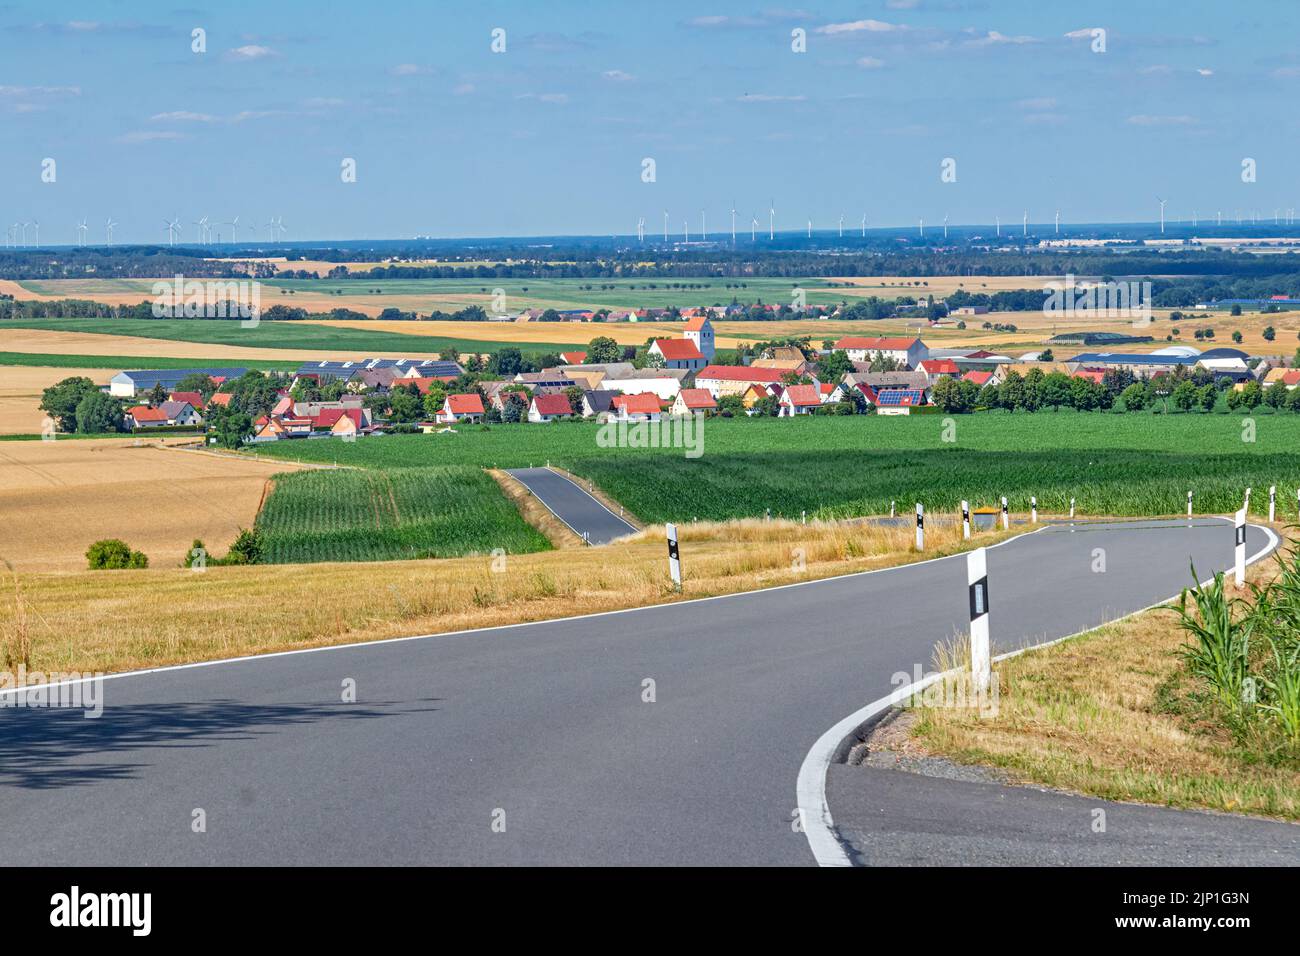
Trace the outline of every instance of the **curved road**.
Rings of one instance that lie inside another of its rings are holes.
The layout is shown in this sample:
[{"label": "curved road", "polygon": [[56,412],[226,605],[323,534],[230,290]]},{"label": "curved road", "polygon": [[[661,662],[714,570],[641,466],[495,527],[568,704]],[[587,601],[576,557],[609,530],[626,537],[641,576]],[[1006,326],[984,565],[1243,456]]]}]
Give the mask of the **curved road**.
[{"label": "curved road", "polygon": [[546,507],[577,535],[593,545],[605,544],[617,538],[636,533],[639,529],[620,517],[570,479],[548,468],[529,468],[525,469],[510,469],[506,472],[519,481]]},{"label": "curved road", "polygon": [[[528,625],[279,655],[121,676],[104,682],[105,712],[96,720],[68,710],[0,709],[0,816],[7,824],[0,857],[9,864],[812,864],[808,841],[792,824],[796,776],[812,743],[843,717],[891,690],[891,674],[929,665],[933,645],[966,626],[965,557],[959,557],[739,595]],[[1220,519],[1049,527],[988,550],[993,634],[1000,650],[1085,629],[1168,596],[1190,582],[1189,559],[1204,576],[1230,559],[1234,530]],[[1267,547],[1267,532],[1252,526],[1247,541],[1251,554]],[[1091,572],[1098,547],[1107,554],[1107,573]],[[357,702],[341,702],[341,686],[354,679]],[[192,832],[197,809],[203,810],[206,832]]]}]

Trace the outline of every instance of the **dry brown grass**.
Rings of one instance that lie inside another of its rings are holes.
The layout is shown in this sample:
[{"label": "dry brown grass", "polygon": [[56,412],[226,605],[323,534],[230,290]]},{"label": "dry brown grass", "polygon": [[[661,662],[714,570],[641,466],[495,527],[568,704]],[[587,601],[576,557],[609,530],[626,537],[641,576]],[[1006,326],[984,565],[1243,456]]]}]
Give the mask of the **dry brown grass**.
[{"label": "dry brown grass", "polygon": [[[911,551],[911,529],[753,521],[681,527],[684,594],[674,594],[668,581],[662,526],[613,545],[507,557],[504,573],[495,573],[491,557],[353,564],[211,567],[200,573],[176,568],[24,575],[21,583],[37,619],[32,638],[32,667],[41,670],[118,671],[167,664],[555,618],[734,592],[894,565],[960,549],[960,531],[933,532],[925,555]],[[14,608],[0,604],[0,628],[11,625]],[[977,545],[998,541],[999,535],[979,535]],[[336,595],[336,600],[311,600],[309,595]]]},{"label": "dry brown grass", "polygon": [[[663,322],[659,323],[541,322],[390,321],[370,320],[309,320],[309,324],[374,331],[384,331],[416,336],[434,336],[524,345],[552,342],[585,343],[599,336],[611,337],[621,345],[641,346],[649,337],[678,338],[685,323]],[[740,340],[720,335],[716,343],[722,348],[733,347]],[[469,299],[480,298],[485,306],[490,300],[490,296],[465,296]],[[748,331],[753,331],[756,324],[747,322]],[[337,299],[327,307],[333,308],[338,305]],[[390,301],[398,296],[383,296]],[[420,305],[426,311],[429,305]]]},{"label": "dry brown grass", "polygon": [[39,409],[42,390],[66,378],[79,376],[89,378],[98,385],[106,384],[117,370],[102,369],[0,366],[0,435],[17,434],[41,434],[46,414]]},{"label": "dry brown grass", "polygon": [[[919,707],[913,741],[929,753],[1005,769],[1015,780],[1114,800],[1248,813],[1300,820],[1300,772],[1250,759],[1235,748],[1230,733],[1222,726],[1193,725],[1161,705],[1162,690],[1184,670],[1177,651],[1186,641],[1171,612],[1155,609],[1048,648],[1031,651],[995,665],[1001,693],[996,717],[981,717],[969,710]],[[1262,580],[1272,573],[1268,565],[1251,570],[1250,580]],[[952,666],[950,651],[939,666]]]},{"label": "dry brown grass", "polygon": [[89,439],[0,443],[0,511],[5,517],[0,555],[20,571],[71,571],[85,568],[85,549],[97,539],[120,538],[147,554],[156,566],[178,566],[196,537],[219,554],[233,541],[240,527],[251,527],[268,477],[278,472],[297,470],[293,463],[274,463],[180,451],[142,440]]},{"label": "dry brown grass", "polygon": [[[8,329],[4,331],[3,351],[44,354],[190,358],[217,360],[259,359],[269,361],[317,361],[329,359],[352,360],[373,357],[372,352],[288,348],[284,349],[197,343],[100,333],[62,331],[39,329]],[[438,353],[414,351],[403,353],[410,357],[433,357]]]}]

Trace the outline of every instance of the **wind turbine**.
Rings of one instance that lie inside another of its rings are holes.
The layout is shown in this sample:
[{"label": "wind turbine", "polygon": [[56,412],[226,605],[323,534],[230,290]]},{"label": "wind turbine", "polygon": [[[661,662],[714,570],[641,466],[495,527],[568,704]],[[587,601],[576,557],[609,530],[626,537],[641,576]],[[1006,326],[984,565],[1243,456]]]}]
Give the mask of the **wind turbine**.
[{"label": "wind turbine", "polygon": [[174,246],[175,240],[181,231],[181,225],[178,217],[170,221],[164,220],[169,238],[169,245]]},{"label": "wind turbine", "polygon": [[774,239],[774,216],[775,214],[774,203],[773,199],[770,204],[769,215],[769,239],[770,241]]},{"label": "wind turbine", "polygon": [[1060,212],[1058,209],[1055,213],[1055,234],[1059,236],[1060,216]]},{"label": "wind turbine", "polygon": [[231,221],[222,224],[232,225],[231,240],[232,244],[237,243],[237,229],[240,217],[238,215]]},{"label": "wind turbine", "polygon": [[665,209],[663,213],[664,229],[664,242],[668,243],[668,231],[669,215],[667,210]]},{"label": "wind turbine", "polygon": [[105,227],[106,229],[106,233],[107,245],[112,246],[113,242],[113,230],[119,223],[115,222],[110,216],[106,221]]},{"label": "wind turbine", "polygon": [[283,241],[283,234],[286,230],[283,223],[283,216],[278,216],[275,220],[275,229],[278,234],[278,241]]},{"label": "wind turbine", "polygon": [[644,229],[645,221],[644,217],[639,217],[637,224],[637,234],[639,242],[644,242]]},{"label": "wind turbine", "polygon": [[39,248],[40,244],[39,239],[39,227],[40,225],[38,220],[34,220],[33,223],[35,236],[34,241],[35,247]]},{"label": "wind turbine", "polygon": [[85,217],[76,226],[78,233],[78,246],[84,246],[85,244],[87,226],[87,222]]},{"label": "wind turbine", "polygon": [[844,238],[843,237],[843,228],[844,218],[842,214],[839,218],[838,230],[840,239]]},{"label": "wind turbine", "polygon": [[701,241],[707,241],[707,231],[706,226],[705,211],[701,210]]},{"label": "wind turbine", "polygon": [[922,238],[924,234],[923,229],[924,221],[921,217],[918,222],[919,234]]},{"label": "wind turbine", "polygon": [[24,249],[27,245],[26,236],[26,230],[31,223],[28,221],[24,221],[20,223],[21,229],[21,245]]},{"label": "wind turbine", "polygon": [[688,219],[683,221],[684,233],[684,243],[688,245],[689,243],[689,223]]},{"label": "wind turbine", "polygon": [[948,235],[948,227],[949,217],[946,213],[943,220],[944,234],[944,238],[946,242]]},{"label": "wind turbine", "polygon": [[1160,231],[1163,236],[1165,230],[1165,207],[1167,202],[1168,201],[1157,196],[1157,200],[1160,206]]},{"label": "wind turbine", "polygon": [[995,224],[996,234],[1000,239],[1000,217],[995,216]]},{"label": "wind turbine", "polygon": [[751,217],[751,242],[756,242],[756,230],[758,225],[758,221],[756,217]]},{"label": "wind turbine", "polygon": [[807,236],[810,240],[811,236],[812,221],[810,217],[807,222]]},{"label": "wind turbine", "polygon": [[1216,226],[1221,226],[1222,215],[1221,210],[1216,211]]},{"label": "wind turbine", "polygon": [[866,220],[867,218],[865,213],[864,213],[861,220],[861,232],[862,238],[865,238]]},{"label": "wind turbine", "polygon": [[209,217],[205,216],[193,223],[199,227],[199,241],[200,245],[206,244],[209,237]]},{"label": "wind turbine", "polygon": [[1026,209],[1023,214],[1022,223],[1022,235],[1027,237],[1027,221],[1028,215]]},{"label": "wind turbine", "polygon": [[731,232],[732,244],[734,248],[736,238],[736,211],[733,199],[733,204],[731,208]]},{"label": "wind turbine", "polygon": [[1198,227],[1198,220],[1197,213],[1195,209],[1193,209],[1192,212],[1193,227],[1194,229]]}]

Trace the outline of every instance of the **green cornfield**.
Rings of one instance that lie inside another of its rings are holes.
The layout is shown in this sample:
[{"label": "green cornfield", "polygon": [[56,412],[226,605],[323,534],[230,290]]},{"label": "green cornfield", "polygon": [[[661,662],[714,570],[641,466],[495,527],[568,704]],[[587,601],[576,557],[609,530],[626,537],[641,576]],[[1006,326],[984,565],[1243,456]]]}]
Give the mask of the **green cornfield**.
[{"label": "green cornfield", "polygon": [[1198,514],[1226,514],[1240,508],[1246,486],[1252,486],[1251,512],[1266,515],[1268,486],[1278,486],[1278,519],[1295,521],[1300,480],[1300,415],[1122,414],[1064,412],[898,417],[862,416],[748,420],[709,419],[705,424],[702,455],[688,459],[681,449],[600,448],[597,425],[582,422],[464,428],[456,434],[382,437],[357,441],[282,442],[257,451],[268,456],[337,462],[385,471],[433,464],[514,467],[551,463],[589,478],[643,521],[723,519],[752,516],[840,518],[888,512],[891,500],[905,511],[919,500],[931,511],[955,510],[964,497],[976,506],[993,504],[1005,494],[1013,511],[1025,512],[1032,494],[1043,512],[1065,513],[1075,497],[1079,515],[1181,515],[1190,489]]},{"label": "green cornfield", "polygon": [[366,470],[348,469],[307,471],[277,476],[274,487],[255,523],[264,541],[267,563],[307,563],[327,561],[370,561],[488,554],[496,549],[515,554],[549,549],[548,539],[525,522],[513,504],[504,497],[493,479],[478,468],[467,466],[438,466],[418,469]]}]

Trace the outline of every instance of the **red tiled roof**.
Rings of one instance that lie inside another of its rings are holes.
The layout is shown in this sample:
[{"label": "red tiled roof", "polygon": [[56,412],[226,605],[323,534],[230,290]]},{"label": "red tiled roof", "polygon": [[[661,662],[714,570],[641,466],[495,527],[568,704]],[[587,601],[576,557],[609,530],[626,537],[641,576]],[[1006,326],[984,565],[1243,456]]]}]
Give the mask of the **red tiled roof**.
[{"label": "red tiled roof", "polygon": [[919,342],[917,338],[892,337],[888,338],[855,337],[851,336],[839,339],[833,347],[837,350],[843,350],[847,349],[877,351],[906,351]]},{"label": "red tiled roof", "polygon": [[560,353],[560,356],[564,363],[573,365],[586,363],[587,351],[570,351]]},{"label": "red tiled roof", "polygon": [[694,389],[682,389],[679,394],[682,401],[687,408],[715,408],[716,404],[710,392],[705,389],[692,388]]},{"label": "red tiled roof", "polygon": [[968,380],[979,386],[983,386],[989,382],[994,374],[990,371],[970,371],[962,375],[963,379]]},{"label": "red tiled roof", "polygon": [[204,402],[201,393],[196,391],[185,391],[181,392],[172,392],[169,396],[169,400],[174,401],[182,401],[187,402],[192,405],[195,409],[200,410],[204,409]]},{"label": "red tiled roof", "polygon": [[693,342],[687,339],[657,339],[654,343],[666,360],[702,360],[705,358]]},{"label": "red tiled roof", "polygon": [[632,395],[617,395],[611,401],[612,406],[623,409],[629,414],[655,414],[662,411],[659,397],[653,393],[641,393]]},{"label": "red tiled roof", "polygon": [[345,409],[326,409],[321,411],[319,415],[310,417],[313,427],[320,428],[332,428],[343,417],[350,418],[359,429],[362,425],[361,409],[355,408],[347,408]]},{"label": "red tiled roof", "polygon": [[1084,368],[1076,370],[1074,377],[1087,379],[1097,384],[1102,384],[1105,372],[1101,369],[1091,368]]},{"label": "red tiled roof", "polygon": [[215,393],[210,400],[209,405],[215,405],[229,407],[232,399],[234,397],[232,393]]},{"label": "red tiled roof", "polygon": [[1293,369],[1285,372],[1282,377],[1282,381],[1288,386],[1296,385],[1300,385],[1300,370]]},{"label": "red tiled roof", "polygon": [[485,411],[481,397],[478,393],[464,393],[447,396],[445,406],[448,411],[453,414],[468,414],[483,415]]},{"label": "red tiled roof", "polygon": [[820,383],[820,393],[823,395],[828,395],[832,393],[836,387],[836,384],[827,382],[829,383]]},{"label": "red tiled roof", "polygon": [[696,381],[707,380],[725,380],[770,383],[779,383],[785,370],[736,366],[710,365],[696,372]]},{"label": "red tiled roof", "polygon": [[573,411],[568,396],[562,393],[535,395],[532,402],[538,413],[542,415],[572,415]]},{"label": "red tiled roof", "polygon": [[146,406],[136,406],[129,409],[128,414],[137,422],[165,422],[168,420],[166,415],[161,409],[153,408]]},{"label": "red tiled roof", "polygon": [[932,375],[943,374],[956,375],[958,372],[958,368],[954,361],[947,359],[938,359],[934,360],[926,360],[919,362],[918,369]]},{"label": "red tiled roof", "polygon": [[698,315],[685,322],[685,329],[688,331],[700,331],[708,320],[708,315]]},{"label": "red tiled roof", "polygon": [[782,402],[798,406],[812,406],[821,405],[820,396],[816,387],[804,383],[788,386],[782,398]]}]

